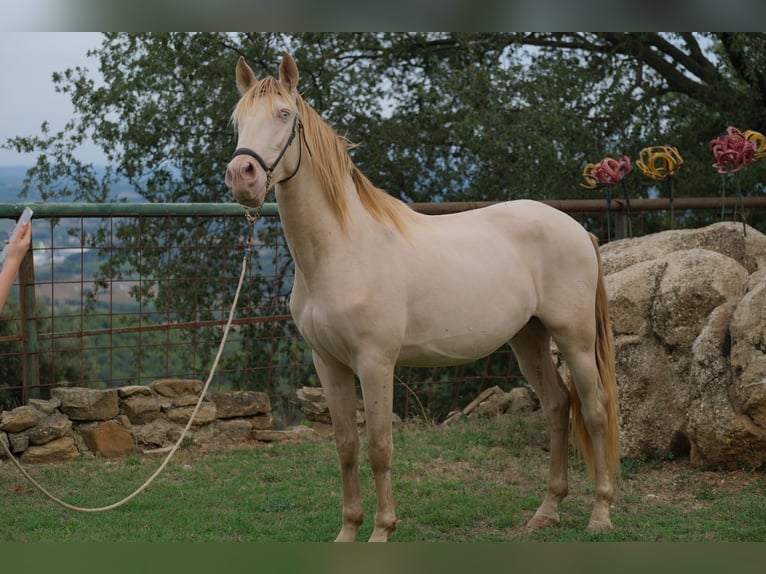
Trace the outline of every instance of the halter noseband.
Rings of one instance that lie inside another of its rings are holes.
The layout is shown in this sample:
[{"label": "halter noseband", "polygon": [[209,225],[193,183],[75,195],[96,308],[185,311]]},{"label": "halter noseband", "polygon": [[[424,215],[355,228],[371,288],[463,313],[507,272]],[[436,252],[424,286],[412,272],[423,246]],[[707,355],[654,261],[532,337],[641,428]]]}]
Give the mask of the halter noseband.
[{"label": "halter noseband", "polygon": [[[273,163],[269,166],[259,154],[252,149],[244,147],[236,149],[232,155],[232,159],[237,156],[244,155],[250,156],[256,160],[264,170],[266,174],[266,190],[270,189],[273,176],[273,172],[291,145],[296,135],[298,129],[302,130],[303,126],[296,115],[293,125],[291,133],[286,143]],[[276,183],[278,184],[285,183],[294,177],[300,168],[302,157],[302,147],[299,143],[299,159],[298,164],[292,174],[286,178]],[[310,156],[311,154],[306,141],[307,148]]]}]

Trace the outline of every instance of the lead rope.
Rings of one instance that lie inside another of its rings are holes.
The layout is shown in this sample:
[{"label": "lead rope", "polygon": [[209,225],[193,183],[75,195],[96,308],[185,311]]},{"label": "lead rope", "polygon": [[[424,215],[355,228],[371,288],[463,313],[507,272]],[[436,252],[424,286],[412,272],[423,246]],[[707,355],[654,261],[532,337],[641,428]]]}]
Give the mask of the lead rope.
[{"label": "lead rope", "polygon": [[249,255],[254,244],[254,230],[255,224],[260,214],[260,205],[252,212],[246,207],[245,216],[249,224],[249,229],[246,252],[243,258],[241,272],[234,298],[224,330],[221,342],[209,375],[204,385],[197,403],[181,435],[156,471],[137,489],[131,494],[119,501],[106,506],[91,508],[86,508],[72,505],[58,498],[49,492],[34,479],[22,466],[6,445],[4,441],[0,441],[6,454],[22,474],[26,478],[43,494],[51,500],[61,506],[70,510],[85,513],[95,513],[111,510],[123,505],[133,499],[151,485],[167,465],[183,441],[196,416],[216,371],[224,348],[233,319],[240,292],[243,284]]}]

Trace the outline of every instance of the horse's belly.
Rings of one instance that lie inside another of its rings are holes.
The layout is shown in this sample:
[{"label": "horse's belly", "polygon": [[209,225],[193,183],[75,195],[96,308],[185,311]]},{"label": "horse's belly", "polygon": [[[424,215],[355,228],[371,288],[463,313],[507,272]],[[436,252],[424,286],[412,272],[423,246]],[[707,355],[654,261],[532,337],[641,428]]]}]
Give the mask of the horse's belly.
[{"label": "horse's belly", "polygon": [[396,365],[415,367],[434,367],[458,365],[468,363],[483,357],[493,352],[505,343],[507,339],[488,337],[474,336],[467,338],[463,335],[452,337],[446,335],[443,339],[421,342],[415,345],[404,345],[401,349]]},{"label": "horse's belly", "polygon": [[432,315],[429,319],[414,325],[410,325],[401,346],[397,364],[405,366],[416,366],[421,367],[459,365],[479,359],[493,352],[509,341],[523,326],[529,319],[529,314],[521,309],[517,309],[512,312],[493,315],[489,313],[478,313],[470,317],[458,312],[445,316]]}]

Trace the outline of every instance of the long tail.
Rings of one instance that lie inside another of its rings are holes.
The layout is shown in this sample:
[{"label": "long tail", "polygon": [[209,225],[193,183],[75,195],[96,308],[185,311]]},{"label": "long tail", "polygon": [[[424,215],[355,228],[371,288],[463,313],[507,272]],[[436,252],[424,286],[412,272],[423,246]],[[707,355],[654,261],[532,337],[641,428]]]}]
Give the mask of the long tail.
[{"label": "long tail", "polygon": [[[608,309],[608,302],[597,238],[590,234],[598,260],[598,278],[595,309],[596,329],[595,355],[599,377],[604,394],[604,400],[607,413],[607,465],[611,476],[617,479],[620,469],[620,455],[619,426],[614,343]],[[571,413],[571,432],[573,443],[585,462],[589,472],[593,474],[593,451],[591,439],[584,422],[579,397],[575,386],[571,380],[569,381]]]}]

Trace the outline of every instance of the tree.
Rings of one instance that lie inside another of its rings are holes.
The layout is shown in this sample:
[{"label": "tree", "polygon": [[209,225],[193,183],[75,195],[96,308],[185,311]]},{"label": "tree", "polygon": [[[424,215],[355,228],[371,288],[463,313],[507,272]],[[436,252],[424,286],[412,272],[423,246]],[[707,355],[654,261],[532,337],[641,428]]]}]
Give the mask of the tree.
[{"label": "tree", "polygon": [[[706,143],[730,125],[761,131],[766,130],[766,35],[758,33],[507,33],[209,34],[106,34],[102,47],[94,52],[99,62],[98,75],[87,69],[67,70],[53,77],[59,90],[70,95],[79,116],[59,133],[9,139],[4,146],[40,153],[26,183],[39,187],[43,199],[62,197],[90,201],[106,200],[114,178],[124,175],[147,201],[215,201],[228,197],[221,179],[235,140],[228,116],[237,99],[232,70],[237,57],[244,54],[258,74],[274,74],[281,50],[289,49],[299,62],[303,94],[332,125],[361,145],[352,152],[358,165],[378,185],[405,199],[420,201],[440,200],[575,197],[581,193],[577,186],[582,165],[606,155],[635,155],[643,147],[661,142],[677,146],[688,163],[676,189],[679,195],[715,195],[720,183],[711,173]],[[111,168],[103,178],[74,158],[76,147],[85,137],[96,141],[107,153]],[[764,173],[754,169],[742,180],[749,191]],[[637,182],[633,193],[645,197],[651,182]]]}]

